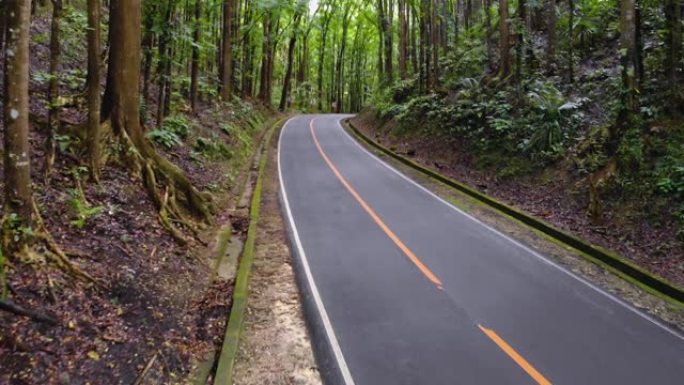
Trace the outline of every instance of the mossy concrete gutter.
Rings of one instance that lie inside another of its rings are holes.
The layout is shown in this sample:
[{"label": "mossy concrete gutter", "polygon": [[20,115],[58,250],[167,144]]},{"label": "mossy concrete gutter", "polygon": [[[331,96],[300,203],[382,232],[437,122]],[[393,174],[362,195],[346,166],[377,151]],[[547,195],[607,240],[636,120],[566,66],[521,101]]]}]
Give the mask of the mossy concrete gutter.
[{"label": "mossy concrete gutter", "polygon": [[261,195],[264,173],[268,157],[268,152],[270,148],[270,142],[274,132],[282,125],[285,119],[281,119],[270,128],[264,139],[259,163],[258,174],[250,205],[250,220],[245,243],[237,273],[233,296],[233,301],[220,355],[218,361],[217,369],[213,385],[233,385],[233,369],[238,350],[239,340],[244,320],[247,303],[249,278],[254,259],[254,251],[258,221],[260,213]]},{"label": "mossy concrete gutter", "polygon": [[653,294],[679,307],[684,306],[684,289],[660,277],[654,275],[637,266],[623,257],[597,246],[588,243],[553,226],[548,223],[501,202],[467,185],[440,174],[388,149],[362,133],[351,121],[347,120],[347,124],[353,134],[362,141],[399,162],[428,176],[433,179],[455,189],[460,192],[511,218],[544,234],[559,242],[579,251],[581,255],[590,261],[603,267],[632,283]]}]

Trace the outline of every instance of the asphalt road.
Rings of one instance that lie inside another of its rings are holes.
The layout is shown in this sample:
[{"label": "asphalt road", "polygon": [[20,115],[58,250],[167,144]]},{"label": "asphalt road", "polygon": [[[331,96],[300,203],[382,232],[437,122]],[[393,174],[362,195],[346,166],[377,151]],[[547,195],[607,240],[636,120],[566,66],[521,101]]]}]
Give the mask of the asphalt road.
[{"label": "asphalt road", "polygon": [[602,384],[684,384],[684,337],[554,264],[550,260],[453,207],[388,166],[358,145],[340,126],[341,115],[296,116],[283,127],[279,145],[279,167],[283,205],[302,286],[322,368],[328,382],[365,385],[402,384],[562,384],[579,385]]}]

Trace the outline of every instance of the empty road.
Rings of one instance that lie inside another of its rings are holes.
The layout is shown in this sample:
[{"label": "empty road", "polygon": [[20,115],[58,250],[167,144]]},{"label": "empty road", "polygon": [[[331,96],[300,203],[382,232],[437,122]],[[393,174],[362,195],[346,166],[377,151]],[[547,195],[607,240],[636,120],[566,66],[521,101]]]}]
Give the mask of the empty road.
[{"label": "empty road", "polygon": [[607,385],[684,384],[684,338],[563,269],[548,259],[444,202],[363,149],[340,127],[341,115],[297,116],[286,123],[280,137],[278,159],[283,206],[298,273],[323,375],[331,383],[368,385],[427,384],[530,384]]}]

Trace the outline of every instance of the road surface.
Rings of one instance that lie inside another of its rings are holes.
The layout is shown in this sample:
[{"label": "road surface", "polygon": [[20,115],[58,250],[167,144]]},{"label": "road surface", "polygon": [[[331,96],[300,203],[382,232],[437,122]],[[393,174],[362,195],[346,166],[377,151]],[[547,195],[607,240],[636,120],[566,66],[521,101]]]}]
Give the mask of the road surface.
[{"label": "road surface", "polygon": [[684,337],[573,275],[532,250],[453,207],[370,154],[340,127],[341,115],[296,116],[283,127],[279,144],[279,167],[282,201],[314,336],[324,377],[334,383],[367,385],[400,384],[567,384],[571,385],[612,384],[684,384]]}]

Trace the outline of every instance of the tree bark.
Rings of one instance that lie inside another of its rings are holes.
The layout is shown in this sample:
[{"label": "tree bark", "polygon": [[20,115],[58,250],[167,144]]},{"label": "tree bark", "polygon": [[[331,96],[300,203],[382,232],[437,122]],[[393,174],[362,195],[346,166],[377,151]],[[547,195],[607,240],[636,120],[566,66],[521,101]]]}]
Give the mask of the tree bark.
[{"label": "tree bark", "polygon": [[283,83],[279,108],[280,112],[285,111],[288,105],[289,95],[291,85],[291,81],[293,69],[294,56],[294,52],[299,31],[299,23],[301,18],[302,6],[297,5],[298,8],[295,12],[293,24],[292,28],[293,28],[288,47],[288,53],[285,77]]},{"label": "tree bark", "polygon": [[167,112],[166,108],[168,99],[170,98],[169,89],[171,66],[171,51],[170,47],[171,41],[171,20],[173,15],[173,11],[175,6],[173,0],[168,0],[164,9],[164,22],[165,26],[162,30],[158,49],[159,63],[157,68],[158,84],[158,96],[157,125],[160,125],[166,116]]},{"label": "tree bark", "polygon": [[[4,209],[5,221],[12,215],[12,225],[27,228],[32,227],[32,195],[30,165],[29,120],[29,47],[31,0],[9,0],[6,4],[7,29],[5,53],[5,68],[3,112],[4,120],[4,160],[5,194]],[[10,242],[12,247],[16,249],[26,240],[22,239],[17,242]]]},{"label": "tree bark", "polygon": [[60,112],[59,99],[59,75],[58,73],[61,59],[60,34],[60,26],[63,7],[61,0],[51,0],[53,10],[51,23],[50,42],[50,49],[49,70],[50,78],[48,86],[48,123],[47,121],[48,133],[45,148],[46,153],[45,158],[44,176],[47,182],[56,158],[56,137],[60,123],[59,110]]},{"label": "tree bark", "polygon": [[622,76],[624,91],[624,104],[626,109],[631,112],[636,112],[637,108],[636,94],[637,90],[636,75],[637,68],[636,61],[636,35],[635,12],[635,0],[620,0],[620,52],[621,64],[623,69]]},{"label": "tree bark", "polygon": [[407,70],[408,42],[408,24],[406,8],[406,0],[398,0],[399,24],[399,71],[401,79],[404,80],[408,77]]},{"label": "tree bark", "polygon": [[192,53],[191,64],[191,80],[190,95],[191,107],[194,113],[197,109],[199,81],[199,66],[200,64],[199,49],[201,33],[200,29],[201,27],[201,0],[195,0],[194,11],[194,20]]},{"label": "tree bark", "polygon": [[87,145],[91,179],[95,181],[99,181],[100,171],[101,146],[100,143],[100,113],[101,105],[100,86],[101,44],[100,21],[101,5],[99,0],[87,0],[88,22],[88,30],[87,34],[88,46],[88,61],[87,86],[88,108],[87,133]]},{"label": "tree bark", "polygon": [[569,40],[568,45],[568,71],[569,79],[570,83],[574,83],[574,24],[575,4],[575,0],[568,0],[569,6],[569,12],[568,35]]},{"label": "tree bark", "polygon": [[4,50],[5,36],[7,19],[6,0],[0,0],[0,59],[4,55],[3,50]]},{"label": "tree bark", "polygon": [[509,77],[511,73],[510,37],[509,13],[508,4],[508,0],[499,0],[500,32],[499,50],[500,60],[499,78],[504,79]]},{"label": "tree bark", "polygon": [[681,13],[682,7],[681,0],[666,0],[665,13],[667,20],[667,28],[666,43],[667,51],[665,68],[666,68],[670,100],[669,103],[670,114],[675,118],[679,118],[681,113],[680,82],[680,78],[682,54],[682,38]]},{"label": "tree bark", "polygon": [[551,74],[554,69],[555,65],[556,49],[556,26],[557,22],[556,7],[556,0],[548,0],[547,5],[547,22],[548,20],[547,29],[547,48],[546,52],[547,62],[547,69]]},{"label": "tree bark", "polygon": [[223,4],[223,21],[222,56],[223,54],[222,64],[221,97],[224,101],[229,101],[233,91],[233,24],[234,0],[225,0]]},{"label": "tree bark", "polygon": [[[175,190],[185,195],[184,203],[189,211],[207,222],[212,223],[212,216],[206,205],[206,197],[195,189],[182,170],[157,153],[155,149],[145,136],[140,120],[139,85],[140,80],[141,38],[141,27],[140,0],[110,0],[110,57],[107,75],[107,82],[103,104],[103,118],[111,120],[113,130],[127,149],[122,152],[127,164],[135,174],[142,174],[145,185],[151,197],[160,210],[160,221],[180,243],[184,240],[169,219],[170,214],[178,221],[184,222],[183,215],[175,209]],[[159,183],[166,183],[164,194],[159,191]]]}]

